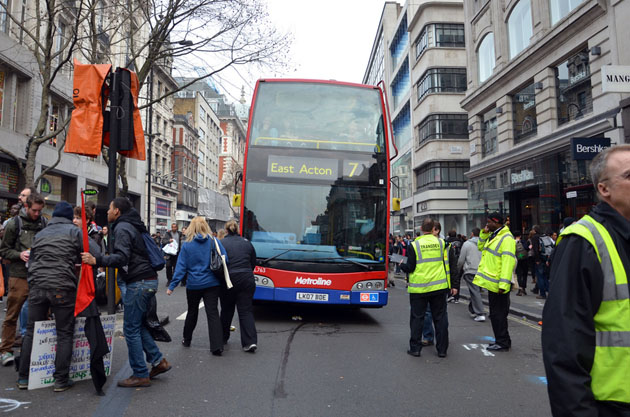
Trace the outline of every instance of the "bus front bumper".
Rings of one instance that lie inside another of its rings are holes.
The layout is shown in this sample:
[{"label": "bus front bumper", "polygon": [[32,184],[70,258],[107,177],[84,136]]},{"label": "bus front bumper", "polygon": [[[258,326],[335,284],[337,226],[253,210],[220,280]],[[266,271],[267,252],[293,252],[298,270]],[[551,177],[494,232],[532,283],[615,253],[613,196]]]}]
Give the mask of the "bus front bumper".
[{"label": "bus front bumper", "polygon": [[254,300],[299,303],[322,304],[356,305],[362,307],[381,307],[387,304],[388,298],[388,291],[353,291],[331,290],[304,288],[272,288],[257,286],[254,296]]}]

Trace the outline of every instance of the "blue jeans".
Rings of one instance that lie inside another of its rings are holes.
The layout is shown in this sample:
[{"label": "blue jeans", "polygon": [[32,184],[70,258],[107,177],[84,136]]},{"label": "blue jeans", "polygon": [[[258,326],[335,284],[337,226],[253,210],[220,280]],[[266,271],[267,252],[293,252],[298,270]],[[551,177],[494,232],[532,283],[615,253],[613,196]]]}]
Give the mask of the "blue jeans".
[{"label": "blue jeans", "polygon": [[548,288],[549,288],[548,271],[544,262],[535,265],[536,277],[536,281],[540,296],[545,297],[547,296]]},{"label": "blue jeans", "polygon": [[[149,301],[155,294],[158,287],[158,279],[152,280],[143,280],[127,284],[124,301],[124,320],[123,329],[128,349],[128,356],[130,365],[133,371],[133,375],[139,378],[145,378],[149,377],[149,371],[146,364],[148,362],[155,366],[159,364],[163,356],[151,335],[144,324]],[[146,362],[145,361],[144,353],[146,356]]]},{"label": "blue jeans", "polygon": [[23,305],[21,309],[19,318],[20,322],[20,333],[23,338],[26,335],[28,319],[28,299]]}]

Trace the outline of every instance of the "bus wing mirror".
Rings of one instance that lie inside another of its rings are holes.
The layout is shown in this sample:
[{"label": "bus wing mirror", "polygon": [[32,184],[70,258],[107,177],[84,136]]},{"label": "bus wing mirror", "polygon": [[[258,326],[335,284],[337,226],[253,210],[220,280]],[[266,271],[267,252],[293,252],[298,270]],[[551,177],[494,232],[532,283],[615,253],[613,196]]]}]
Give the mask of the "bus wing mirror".
[{"label": "bus wing mirror", "polygon": [[240,207],[241,205],[241,194],[234,194],[232,197],[232,202],[231,202],[233,207]]},{"label": "bus wing mirror", "polygon": [[392,211],[400,211],[400,198],[393,198],[392,201]]}]

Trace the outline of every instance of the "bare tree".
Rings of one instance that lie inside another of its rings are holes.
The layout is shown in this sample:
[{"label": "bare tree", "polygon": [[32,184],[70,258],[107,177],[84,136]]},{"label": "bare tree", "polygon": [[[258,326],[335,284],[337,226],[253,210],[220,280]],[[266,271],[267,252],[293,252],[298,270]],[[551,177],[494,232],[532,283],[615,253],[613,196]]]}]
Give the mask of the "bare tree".
[{"label": "bare tree", "polygon": [[[4,9],[10,21],[25,34],[26,42],[37,64],[42,91],[42,97],[37,125],[28,138],[23,159],[0,145],[0,150],[14,159],[27,185],[37,185],[42,177],[61,161],[63,145],[62,133],[67,127],[71,117],[64,117],[52,130],[49,121],[49,101],[60,73],[71,70],[70,60],[75,56],[86,63],[109,63],[128,67],[136,71],[141,85],[146,82],[152,68],[156,65],[171,68],[173,60],[187,57],[181,63],[205,67],[205,72],[177,89],[161,93],[151,101],[145,99],[141,108],[152,105],[201,79],[215,75],[228,68],[241,65],[280,66],[286,63],[291,40],[289,36],[278,32],[269,21],[266,6],[261,0],[34,0],[33,13],[25,20],[20,13],[14,13],[0,1],[0,9]],[[57,162],[44,170],[35,179],[36,156],[41,145],[54,138],[59,138],[57,143],[58,155]],[[119,172],[124,185],[125,160],[121,158]]]}]

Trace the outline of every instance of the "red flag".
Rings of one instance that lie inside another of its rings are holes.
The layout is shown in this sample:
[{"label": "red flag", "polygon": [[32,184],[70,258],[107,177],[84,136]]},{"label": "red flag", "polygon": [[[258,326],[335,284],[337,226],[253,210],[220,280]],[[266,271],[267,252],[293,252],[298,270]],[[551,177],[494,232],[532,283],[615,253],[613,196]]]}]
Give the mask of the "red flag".
[{"label": "red flag", "polygon": [[[92,266],[85,263],[82,263],[79,283],[77,291],[74,315],[75,317],[88,307],[95,297],[95,289]],[[88,234],[83,190],[81,190],[81,208],[82,222],[83,248],[84,252],[89,252],[89,239]]]}]

